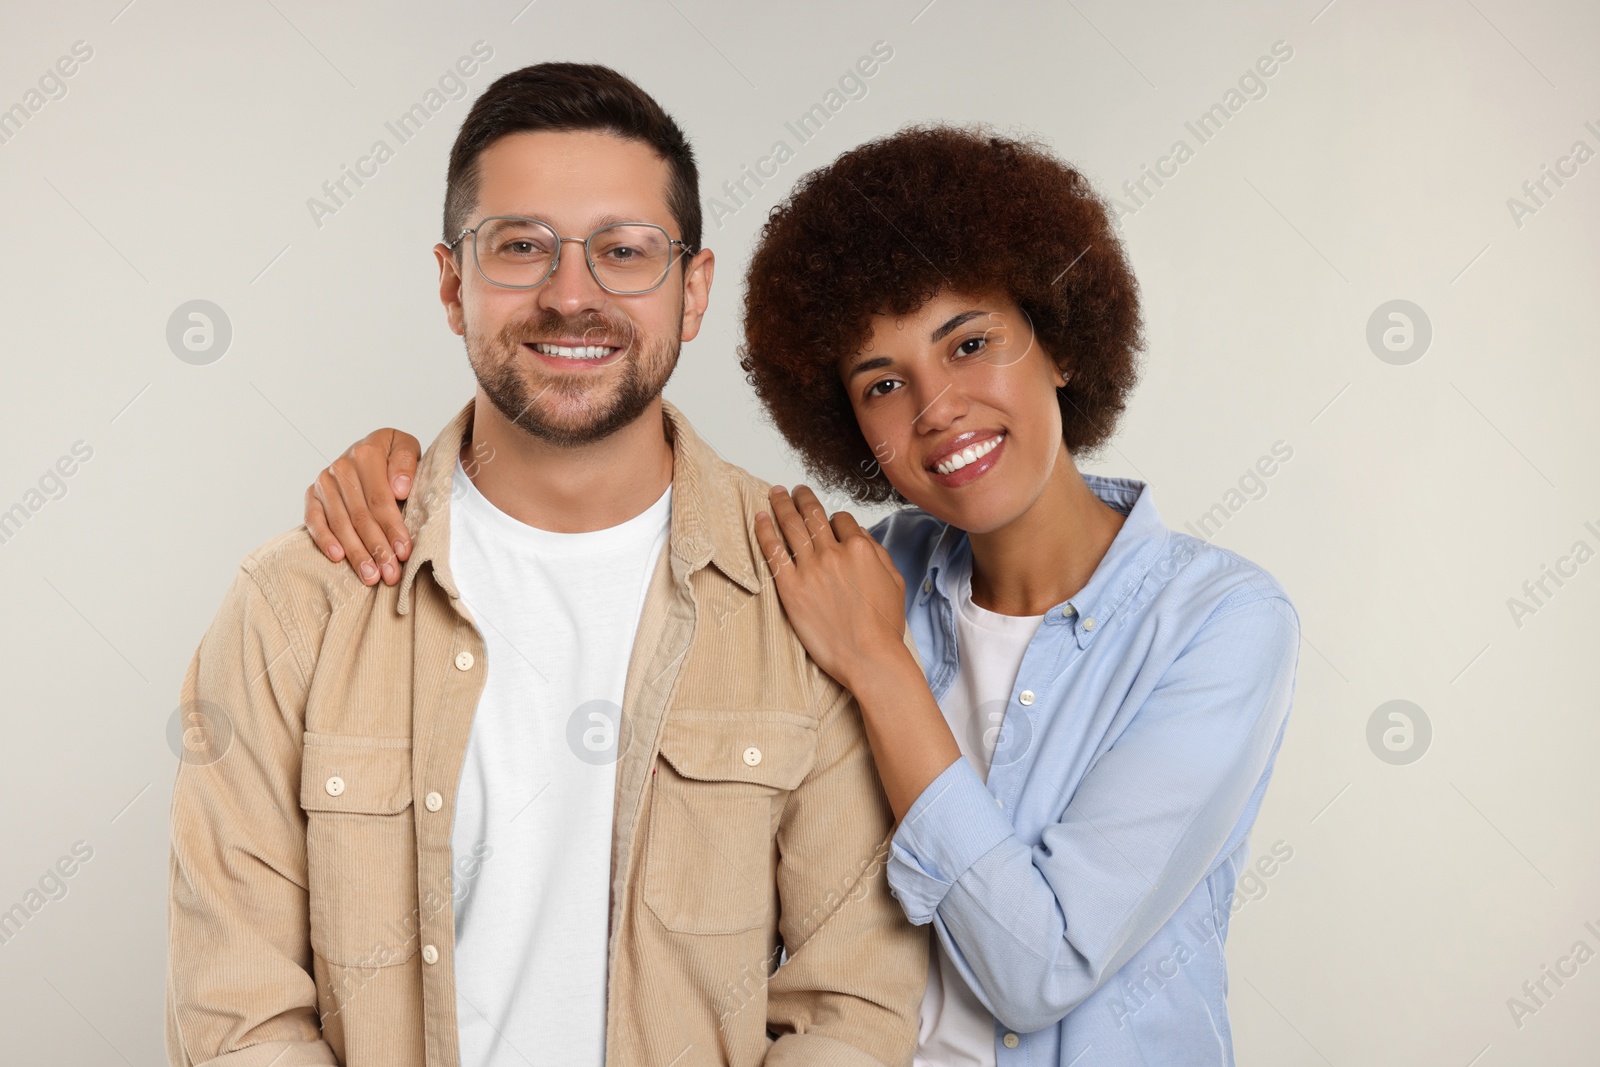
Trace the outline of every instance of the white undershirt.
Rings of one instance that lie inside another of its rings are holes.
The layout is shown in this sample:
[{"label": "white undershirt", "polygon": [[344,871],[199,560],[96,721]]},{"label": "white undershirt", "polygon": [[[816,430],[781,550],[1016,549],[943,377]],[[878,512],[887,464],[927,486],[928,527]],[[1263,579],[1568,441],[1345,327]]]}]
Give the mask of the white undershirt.
[{"label": "white undershirt", "polygon": [[[604,1061],[608,912],[616,735],[628,661],[649,581],[668,535],[671,488],[641,514],[611,528],[585,533],[556,533],[528,526],[497,509],[473,484],[457,461],[453,485],[450,566],[465,605],[485,643],[487,675],[470,731],[455,802],[451,838],[455,879],[455,974],[460,1055],[462,1067],[525,1067],[529,1063],[600,1067]],[[474,856],[480,857],[474,877],[463,877]]]},{"label": "white undershirt", "polygon": [[[957,675],[939,705],[963,754],[986,781],[1010,695],[1027,648],[1044,616],[1010,616],[997,614],[971,602],[970,575],[962,582],[956,598]],[[928,985],[920,1010],[919,1042],[913,1067],[996,1067],[996,1022],[959,973],[936,935],[930,955]]]}]

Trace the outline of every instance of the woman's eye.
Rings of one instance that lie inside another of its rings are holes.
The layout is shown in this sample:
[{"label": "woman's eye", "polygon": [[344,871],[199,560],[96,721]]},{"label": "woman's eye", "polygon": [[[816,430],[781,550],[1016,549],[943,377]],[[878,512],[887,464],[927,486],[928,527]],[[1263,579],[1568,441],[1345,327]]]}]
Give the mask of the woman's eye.
[{"label": "woman's eye", "polygon": [[975,355],[986,347],[988,342],[986,336],[975,336],[962,341],[957,347],[956,351],[958,355],[963,356]]},{"label": "woman's eye", "polygon": [[[895,390],[902,384],[894,380],[890,379],[875,383],[867,389],[867,396],[871,397],[882,396]],[[893,387],[886,389],[884,387]]]}]

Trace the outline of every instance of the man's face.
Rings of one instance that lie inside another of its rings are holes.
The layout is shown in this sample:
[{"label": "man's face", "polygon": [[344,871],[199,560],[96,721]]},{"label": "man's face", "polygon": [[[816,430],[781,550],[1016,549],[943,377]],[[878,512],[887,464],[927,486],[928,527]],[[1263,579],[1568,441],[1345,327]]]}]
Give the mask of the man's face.
[{"label": "man's face", "polygon": [[[676,364],[681,342],[695,337],[707,303],[713,263],[709,250],[672,267],[661,287],[644,294],[616,295],[597,284],[578,242],[563,242],[558,268],[534,289],[507,289],[488,282],[474,264],[471,235],[452,252],[442,244],[434,247],[441,270],[441,296],[453,331],[464,336],[468,357],[481,389],[505,418],[537,438],[556,444],[579,445],[603,438],[635,420],[659,395]],[[665,202],[671,168],[645,143],[597,131],[540,132],[509,134],[490,145],[479,157],[480,193],[470,226],[490,216],[515,215],[540,219],[562,236],[582,238],[610,222],[654,222],[678,240],[683,237]]]}]

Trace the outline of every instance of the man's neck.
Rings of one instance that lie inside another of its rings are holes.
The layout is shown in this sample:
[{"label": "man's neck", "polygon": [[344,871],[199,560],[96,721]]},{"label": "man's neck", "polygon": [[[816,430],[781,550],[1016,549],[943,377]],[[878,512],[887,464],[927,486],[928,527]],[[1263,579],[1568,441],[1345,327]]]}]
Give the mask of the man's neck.
[{"label": "man's neck", "polygon": [[459,457],[477,489],[498,509],[521,522],[551,532],[580,533],[613,527],[640,514],[660,498],[672,479],[673,451],[665,436],[660,396],[635,420],[604,439],[579,446],[559,446],[533,436],[509,422],[480,389],[476,396],[472,434]]}]

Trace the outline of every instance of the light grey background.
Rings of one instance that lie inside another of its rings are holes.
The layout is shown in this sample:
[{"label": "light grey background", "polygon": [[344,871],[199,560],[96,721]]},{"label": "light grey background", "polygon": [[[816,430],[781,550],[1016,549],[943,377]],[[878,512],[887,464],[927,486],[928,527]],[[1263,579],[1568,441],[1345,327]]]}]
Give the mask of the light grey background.
[{"label": "light grey background", "polygon": [[[0,107],[15,105],[78,40],[93,56],[0,147],[0,312],[5,326],[0,510],[23,503],[28,519],[0,548],[4,601],[0,909],[11,908],[80,840],[94,855],[0,952],[0,1029],[7,1063],[161,1064],[168,803],[177,762],[165,739],[183,670],[244,552],[299,520],[302,488],[359,433],[390,423],[428,440],[471,391],[470,371],[437,303],[434,261],[446,154],[469,99],[451,100],[335,214],[314,222],[306,201],[357,159],[478,40],[494,50],[467,97],[512,68],[553,58],[611,63],[656,95],[694,137],[708,198],[754,163],[879,40],[894,56],[746,206],[706,228],[720,265],[709,318],[667,391],[722,454],[773,480],[802,475],[760,413],[736,363],[739,281],[761,218],[802,172],[913,119],[982,120],[1039,136],[1132,208],[1122,227],[1143,291],[1150,345],[1143,380],[1113,447],[1088,469],[1148,479],[1166,522],[1180,529],[1220,502],[1230,514],[1211,539],[1264,565],[1288,587],[1305,624],[1295,708],[1253,841],[1258,857],[1281,839],[1294,853],[1234,917],[1229,1005],[1241,1064],[1552,1065],[1594,1063],[1600,1027],[1600,959],[1588,962],[1519,1026],[1506,1002],[1581,941],[1600,951],[1596,682],[1600,561],[1588,560],[1518,620],[1507,602],[1581,540],[1600,550],[1595,319],[1600,160],[1590,160],[1520,220],[1507,203],[1581,141],[1600,150],[1595,4],[1490,0],[995,5],[956,0],[751,6],[718,0],[319,4],[306,0],[148,0],[45,4],[3,0]],[[231,347],[209,366],[179,361],[166,342],[168,316],[194,298],[215,302],[232,322]],[[1395,298],[1418,304],[1433,327],[1423,358],[1395,366],[1367,346],[1368,317]],[[1396,766],[1368,747],[1368,718],[1397,698],[1421,707],[1433,730],[1424,758]],[[1206,145],[1185,129],[1280,40],[1294,53]],[[1121,189],[1183,138],[1196,154],[1139,207]],[[78,440],[94,453],[36,513],[27,494]],[[1294,450],[1254,500],[1228,494],[1277,441]]]}]

